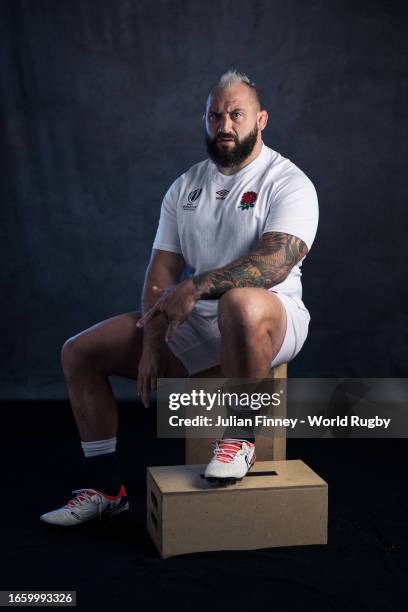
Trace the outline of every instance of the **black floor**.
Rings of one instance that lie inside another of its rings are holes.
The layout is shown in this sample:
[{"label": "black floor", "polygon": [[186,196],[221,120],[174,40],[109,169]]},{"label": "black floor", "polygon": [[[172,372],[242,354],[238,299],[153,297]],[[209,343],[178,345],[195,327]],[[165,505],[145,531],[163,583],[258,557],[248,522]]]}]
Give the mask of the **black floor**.
[{"label": "black floor", "polygon": [[179,464],[184,462],[183,440],[156,440],[154,407],[147,411],[137,404],[121,403],[120,452],[124,478],[132,504],[131,514],[110,523],[90,524],[68,530],[54,530],[39,522],[39,515],[62,504],[69,498],[71,490],[82,485],[75,477],[81,461],[80,446],[68,402],[3,402],[2,450],[1,557],[0,590],[77,590],[78,608],[85,610],[140,609],[149,610],[159,604],[183,609],[230,610],[258,609],[261,604],[269,611],[401,611],[407,609],[407,559],[408,525],[406,440],[288,440],[288,459],[301,458],[329,483],[329,542],[327,546],[294,547],[248,552],[222,552],[188,555],[163,560],[159,558],[145,530],[145,468],[149,465]]}]

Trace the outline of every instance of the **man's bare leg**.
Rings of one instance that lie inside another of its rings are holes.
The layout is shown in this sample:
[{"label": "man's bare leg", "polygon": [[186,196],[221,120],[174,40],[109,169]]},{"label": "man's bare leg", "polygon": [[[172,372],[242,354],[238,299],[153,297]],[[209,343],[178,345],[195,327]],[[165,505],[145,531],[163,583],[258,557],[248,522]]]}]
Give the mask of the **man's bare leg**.
[{"label": "man's bare leg", "polygon": [[[108,377],[114,375],[137,379],[140,359],[142,352],[143,331],[135,328],[140,313],[130,312],[101,322],[71,338],[65,343],[62,352],[62,363],[74,416],[79,432],[85,456],[81,477],[81,486],[88,487],[75,490],[76,496],[61,507],[41,515],[40,520],[51,525],[74,526],[104,515],[109,517],[129,510],[129,504],[125,487],[122,483],[116,452],[116,439],[118,424],[118,412],[116,403]],[[163,350],[165,372],[170,375],[184,377],[188,373],[164,343]]]},{"label": "man's bare leg", "polygon": [[[270,371],[271,363],[281,347],[286,331],[286,311],[276,295],[259,288],[234,288],[225,293],[220,300],[218,311],[218,320],[221,336],[220,377],[233,378],[268,378]],[[236,478],[242,478],[255,460],[254,448],[255,436],[254,426],[242,427],[228,426],[222,436],[225,441],[220,448],[219,456],[223,459],[219,460],[216,452],[205,471],[206,478],[225,482],[229,481],[234,482]],[[253,415],[250,409],[246,414],[245,409],[239,415],[248,417]],[[224,458],[234,456],[234,461],[226,462]],[[232,409],[228,414],[236,414]]]},{"label": "man's bare leg", "polygon": [[234,288],[225,293],[220,299],[219,308],[219,324],[221,335],[221,373],[223,377],[264,378],[269,375],[271,363],[281,347],[286,331],[286,312],[278,297],[272,293],[260,288]]},{"label": "man's bare leg", "polygon": [[[79,431],[81,440],[85,442],[108,439],[116,436],[118,427],[118,413],[117,406],[108,377],[112,375],[120,376],[137,380],[138,366],[142,351],[143,330],[136,328],[136,322],[141,314],[136,312],[122,314],[101,322],[67,340],[62,349],[62,364],[74,417]],[[183,365],[165,344],[163,350],[165,351],[168,375],[174,377],[186,377],[188,373]]]}]

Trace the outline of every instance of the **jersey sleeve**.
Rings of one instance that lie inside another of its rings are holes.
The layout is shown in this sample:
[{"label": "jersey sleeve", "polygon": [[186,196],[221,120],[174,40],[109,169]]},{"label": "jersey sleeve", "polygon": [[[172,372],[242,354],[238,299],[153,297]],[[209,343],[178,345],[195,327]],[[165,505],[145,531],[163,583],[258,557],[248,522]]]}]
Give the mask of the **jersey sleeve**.
[{"label": "jersey sleeve", "polygon": [[293,235],[301,239],[310,250],[316,234],[319,215],[317,194],[313,184],[307,176],[300,170],[294,174],[291,173],[278,183],[272,190],[271,199],[269,210],[262,233],[273,232],[281,232]]},{"label": "jersey sleeve", "polygon": [[180,179],[177,179],[171,186],[166,193],[162,202],[159,222],[155,238],[153,244],[153,249],[158,249],[178,253],[182,253],[179,236],[177,220],[177,204],[179,191]]}]

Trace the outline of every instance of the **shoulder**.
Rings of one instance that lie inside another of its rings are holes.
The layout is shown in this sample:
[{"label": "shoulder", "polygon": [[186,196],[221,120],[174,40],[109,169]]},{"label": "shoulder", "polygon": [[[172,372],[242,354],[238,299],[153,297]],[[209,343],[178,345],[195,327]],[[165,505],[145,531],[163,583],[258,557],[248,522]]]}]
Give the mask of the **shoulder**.
[{"label": "shoulder", "polygon": [[197,163],[192,166],[182,174],[177,177],[170,186],[168,193],[172,195],[180,194],[181,191],[187,186],[193,185],[205,175],[211,167],[211,163],[209,159],[207,159]]},{"label": "shoulder", "polygon": [[303,188],[312,192],[316,193],[315,187],[311,179],[307,176],[305,172],[298,167],[293,161],[279,153],[267,147],[269,158],[269,168],[274,187],[275,193],[279,193],[282,190]]},{"label": "shoulder", "polygon": [[187,182],[195,178],[200,177],[208,171],[211,167],[211,163],[209,159],[207,159],[197,163],[192,166],[175,180],[181,182]]}]

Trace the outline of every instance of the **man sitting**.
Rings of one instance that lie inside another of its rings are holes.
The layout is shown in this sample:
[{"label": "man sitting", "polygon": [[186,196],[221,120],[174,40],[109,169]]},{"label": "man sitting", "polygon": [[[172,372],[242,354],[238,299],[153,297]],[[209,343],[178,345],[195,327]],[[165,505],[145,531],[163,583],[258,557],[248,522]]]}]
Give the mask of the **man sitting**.
[{"label": "man sitting", "polygon": [[[142,299],[142,313],[130,312],[103,321],[67,340],[62,350],[62,362],[70,400],[85,457],[83,478],[84,488],[75,491],[75,497],[61,508],[41,515],[42,522],[63,525],[75,525],[99,516],[108,516],[128,510],[129,504],[116,459],[117,407],[108,378],[113,375],[137,379],[140,396],[146,407],[159,377],[185,377],[203,373],[220,364],[222,377],[265,378],[272,367],[290,361],[299,353],[307,337],[310,315],[302,300],[301,265],[314,240],[318,221],[318,202],[313,184],[296,165],[263,143],[262,134],[268,119],[268,112],[262,109],[258,91],[246,76],[236,71],[229,71],[223,75],[208,96],[205,113],[205,137],[209,158],[191,167],[172,184],[163,200],[159,224],[146,274]],[[255,460],[254,438],[217,440],[214,455],[206,469],[207,479],[243,477]],[[180,280],[186,268],[193,272],[188,278]]]}]

